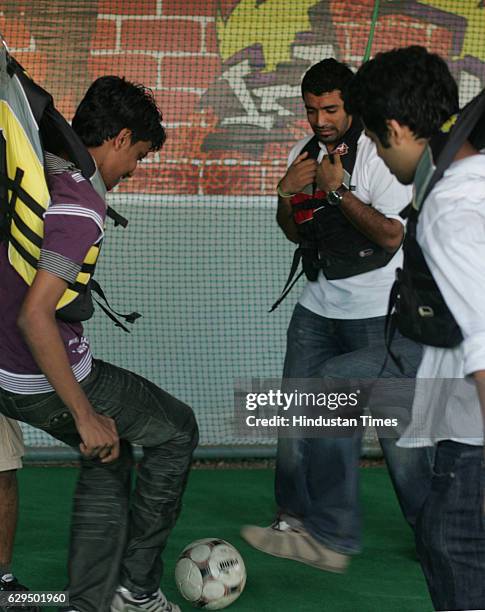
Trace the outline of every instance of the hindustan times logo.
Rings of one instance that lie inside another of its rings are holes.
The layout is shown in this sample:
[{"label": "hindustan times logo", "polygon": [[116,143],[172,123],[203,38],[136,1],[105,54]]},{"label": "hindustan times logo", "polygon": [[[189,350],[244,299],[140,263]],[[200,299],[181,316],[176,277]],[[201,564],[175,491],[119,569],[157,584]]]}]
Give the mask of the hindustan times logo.
[{"label": "hindustan times logo", "polygon": [[297,408],[306,407],[322,407],[331,410],[335,410],[345,407],[354,407],[358,406],[360,390],[348,393],[340,392],[319,393],[309,392],[302,392],[295,390],[291,392],[286,392],[270,389],[269,391],[256,393],[255,392],[247,393],[245,397],[245,402],[246,410],[250,411],[265,407],[276,408],[286,411],[293,407]]}]

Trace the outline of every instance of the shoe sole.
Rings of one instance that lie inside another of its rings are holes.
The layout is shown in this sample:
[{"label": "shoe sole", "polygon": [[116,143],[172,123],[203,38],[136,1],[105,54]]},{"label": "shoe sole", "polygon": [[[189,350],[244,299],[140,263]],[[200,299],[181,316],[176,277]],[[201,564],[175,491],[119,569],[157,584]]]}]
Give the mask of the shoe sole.
[{"label": "shoe sole", "polygon": [[[306,565],[325,571],[342,574],[346,572],[349,562],[347,561],[343,567],[339,567],[327,564],[320,561],[313,561],[307,558],[300,557],[296,555],[291,555],[265,549],[263,545],[259,545],[251,541],[247,537],[242,529],[241,533],[241,537],[251,546],[259,551],[278,558],[282,558],[306,564]],[[340,554],[339,552],[334,554]]]}]

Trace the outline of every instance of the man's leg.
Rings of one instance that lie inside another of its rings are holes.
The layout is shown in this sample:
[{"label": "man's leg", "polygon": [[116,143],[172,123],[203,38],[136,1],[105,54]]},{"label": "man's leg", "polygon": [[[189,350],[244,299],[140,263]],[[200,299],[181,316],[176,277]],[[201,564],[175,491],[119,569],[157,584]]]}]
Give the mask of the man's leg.
[{"label": "man's leg", "polygon": [[[292,379],[301,386],[305,379],[317,378],[324,363],[341,352],[332,321],[322,317],[297,304],[294,310],[287,332],[287,346],[283,374],[283,388],[293,392],[294,386]],[[307,514],[311,502],[307,479],[310,459],[314,443],[313,439],[296,437],[296,430],[293,437],[278,437],[275,482],[275,492],[276,502],[280,513],[302,518]]]},{"label": "man's leg", "polygon": [[[311,439],[311,460],[305,481],[310,492],[311,501],[303,520],[304,527],[312,536],[332,550],[342,554],[351,555],[359,552],[361,547],[361,518],[359,498],[359,472],[358,468],[361,449],[361,435],[359,430],[347,435],[339,435],[339,431],[325,430],[326,436]],[[358,376],[354,368],[353,355],[360,350],[373,352],[377,346],[382,345],[384,336],[384,316],[366,319],[338,320],[332,321],[339,344],[341,354],[325,361],[315,376],[321,379],[327,379],[331,385],[330,378],[352,379]],[[325,391],[332,390],[324,385]]]},{"label": "man's leg", "polygon": [[80,472],[74,496],[68,561],[70,581],[68,588],[70,595],[70,601],[78,610],[94,612],[97,605],[99,610],[109,610],[115,590],[119,583],[120,565],[126,543],[126,537],[129,518],[129,505],[131,485],[131,470],[133,466],[133,456],[130,443],[120,440],[120,457],[114,462],[107,464],[82,458]]},{"label": "man's leg", "polygon": [[436,610],[485,610],[485,467],[483,457],[483,446],[471,446],[447,440],[438,444],[430,494],[418,518],[416,530],[416,543],[419,557],[432,599]]},{"label": "man's leg", "polygon": [[[18,582],[12,572],[12,561],[18,514],[18,491],[16,471],[23,466],[21,458],[24,452],[22,433],[17,422],[7,418],[0,414],[0,591],[26,591],[26,587]],[[25,612],[38,612],[38,607],[25,608]],[[0,612],[13,610],[13,608],[0,606]]]},{"label": "man's leg", "polygon": [[[371,350],[363,349],[334,358],[324,365],[323,375],[334,379],[343,378],[347,375],[349,379],[368,379],[372,381],[381,378],[369,396],[369,408],[372,415],[377,418],[390,417],[398,414],[401,431],[410,420],[414,390],[414,379],[422,356],[422,347],[413,341],[398,335],[392,345],[393,352],[400,358],[403,368],[402,372],[391,359],[386,359],[387,352],[384,343],[374,345]],[[385,435],[380,435],[379,439],[394,488],[405,519],[413,528],[415,524],[417,516],[428,495],[431,483],[433,452],[432,448],[403,448],[396,445],[400,432],[393,435],[387,429]]]},{"label": "man's leg", "polygon": [[[342,571],[348,563],[346,555],[358,552],[360,548],[360,514],[358,496],[358,465],[361,441],[358,431],[355,435],[344,437],[300,439],[279,438],[278,443],[276,482],[277,503],[282,511],[291,515],[297,515],[305,528],[303,532],[294,534],[287,528],[286,523],[294,530],[300,527],[283,514],[285,537],[280,537],[281,521],[269,529],[248,526],[243,528],[242,535],[252,546],[276,556],[290,557],[327,570]],[[314,314],[297,305],[288,332],[288,347],[285,365],[285,377],[320,379],[326,366],[338,354],[344,364],[348,352],[382,342],[384,330],[384,317],[365,320],[329,320]],[[354,376],[345,369],[344,377]],[[288,552],[298,546],[299,553]]]},{"label": "man's leg", "polygon": [[22,456],[24,452],[22,434],[18,423],[0,414],[0,578],[6,574],[10,574],[14,543],[17,524],[18,508],[18,495],[16,470],[22,467]]},{"label": "man's leg", "polygon": [[[190,408],[140,376],[103,362],[96,362],[93,373],[81,384],[96,411],[114,419],[122,444],[120,459],[110,464],[102,464],[97,460],[83,461],[74,503],[71,537],[71,557],[69,567],[69,586],[72,608],[84,612],[107,612],[118,580],[136,594],[154,593],[159,587],[162,569],[160,555],[178,515],[193,451],[197,443],[198,433],[194,416]],[[23,396],[7,394],[15,406],[15,414],[76,448],[80,440],[70,413],[55,393]],[[129,473],[131,465],[131,451],[128,443],[141,444],[145,455],[141,465],[134,498],[129,502]]]},{"label": "man's leg", "polygon": [[0,472],[0,574],[0,579],[5,575],[11,573],[11,566],[17,522],[18,510],[18,499],[16,469],[8,469],[10,470]]},{"label": "man's leg", "polygon": [[[103,476],[98,473],[89,475],[85,469],[81,482],[82,490],[74,501],[72,550],[76,551],[76,557],[71,559],[71,586],[83,601],[82,607],[78,606],[83,612],[95,612],[100,602],[91,596],[89,606],[84,603],[82,570],[85,564],[98,560],[98,570],[104,578],[111,577],[136,595],[153,594],[159,587],[163,569],[161,555],[179,513],[193,451],[199,438],[194,415],[189,407],[142,377],[112,365],[96,361],[94,376],[84,387],[88,397],[97,411],[115,419],[120,438],[143,447],[143,457],[138,470],[135,492],[128,510],[127,495],[129,488],[128,465],[131,461],[128,454],[121,470],[117,470],[116,485],[101,496],[106,518],[100,520],[99,507]],[[107,527],[119,521],[120,525],[111,552],[106,548],[102,527],[103,523]],[[103,601],[110,602],[110,589],[106,587]],[[90,524],[94,530],[86,531],[86,523]],[[112,569],[113,564],[119,571],[118,576]]]}]

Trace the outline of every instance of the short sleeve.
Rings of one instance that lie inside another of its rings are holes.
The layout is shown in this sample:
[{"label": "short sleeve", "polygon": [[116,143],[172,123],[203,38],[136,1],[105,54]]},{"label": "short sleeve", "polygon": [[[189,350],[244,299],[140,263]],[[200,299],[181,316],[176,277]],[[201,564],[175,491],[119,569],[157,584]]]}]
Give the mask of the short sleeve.
[{"label": "short sleeve", "polygon": [[359,141],[359,149],[356,164],[352,178],[352,182],[356,187],[354,194],[362,201],[373,206],[377,210],[387,217],[396,219],[405,224],[399,213],[408,205],[412,198],[412,187],[401,184],[391,173],[385,164],[378,155],[374,143],[364,134]]}]

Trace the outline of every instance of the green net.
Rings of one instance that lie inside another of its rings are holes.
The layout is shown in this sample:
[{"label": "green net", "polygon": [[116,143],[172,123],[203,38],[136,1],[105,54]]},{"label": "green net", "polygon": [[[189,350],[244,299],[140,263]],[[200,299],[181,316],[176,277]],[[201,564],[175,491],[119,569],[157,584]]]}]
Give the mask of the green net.
[{"label": "green net", "polygon": [[[485,73],[485,6],[481,0],[390,1],[351,0],[5,0],[0,13],[0,28],[14,57],[54,96],[58,108],[69,119],[90,81],[103,74],[118,74],[152,88],[163,111],[169,139],[160,154],[142,164],[133,179],[121,185],[110,196],[112,205],[130,220],[129,230],[109,228],[98,276],[113,303],[122,311],[137,310],[143,314],[130,336],[116,329],[101,313],[86,326],[95,355],[139,372],[192,405],[199,419],[202,445],[245,445],[233,432],[233,392],[235,379],[281,375],[287,324],[303,280],[274,314],[266,313],[285,282],[293,250],[275,224],[275,185],[283,175],[290,146],[309,132],[300,95],[300,78],[309,65],[331,55],[357,68],[366,54],[410,44],[422,44],[446,57],[459,84],[462,104],[482,90]],[[26,428],[26,441],[31,447],[57,444],[45,434]]]}]

